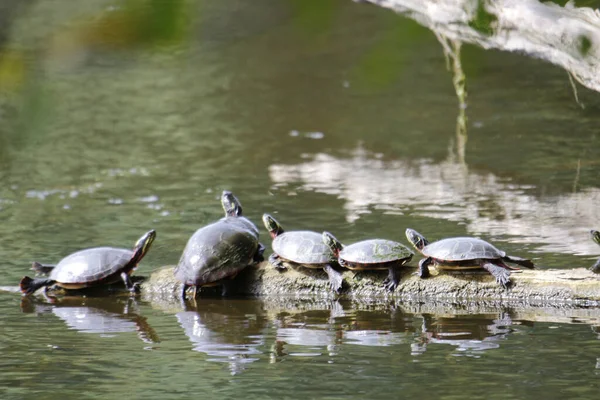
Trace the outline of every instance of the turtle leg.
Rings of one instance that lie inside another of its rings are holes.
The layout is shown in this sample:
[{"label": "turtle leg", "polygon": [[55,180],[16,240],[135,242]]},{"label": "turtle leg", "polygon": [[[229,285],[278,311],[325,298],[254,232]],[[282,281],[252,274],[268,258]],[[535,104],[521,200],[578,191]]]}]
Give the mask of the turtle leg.
[{"label": "turtle leg", "polygon": [[331,289],[336,293],[340,293],[342,288],[343,282],[343,278],[340,272],[336,271],[331,265],[325,264],[322,269],[327,273],[329,280]]},{"label": "turtle leg", "polygon": [[265,246],[261,243],[259,243],[258,248],[253,258],[254,263],[259,263],[265,260],[263,254],[265,250]]},{"label": "turtle leg", "polygon": [[132,293],[139,293],[139,284],[134,284],[131,279],[130,275],[126,272],[122,272],[120,276],[124,283],[128,291]]},{"label": "turtle leg", "polygon": [[430,274],[428,266],[432,264],[433,264],[433,259],[430,257],[423,259],[419,261],[419,265],[418,276],[422,279],[430,277]]},{"label": "turtle leg", "polygon": [[590,266],[590,271],[594,272],[595,273],[600,274],[600,258],[591,268]]},{"label": "turtle leg", "polygon": [[384,287],[388,290],[392,292],[396,289],[399,284],[399,280],[396,268],[390,266],[388,270],[388,274],[387,278],[383,281]]},{"label": "turtle leg", "polygon": [[19,284],[21,292],[25,295],[29,295],[33,293],[42,287],[46,287],[54,284],[56,282],[51,279],[33,279],[29,277],[25,276],[21,280]]},{"label": "turtle leg", "polygon": [[511,262],[530,269],[535,269],[535,267],[532,261],[530,260],[518,257],[506,255],[503,259],[504,261]]},{"label": "turtle leg", "polygon": [[37,273],[42,274],[49,274],[55,266],[55,265],[46,264],[42,264],[38,262],[34,261],[32,264],[31,269]]},{"label": "turtle leg", "polygon": [[511,285],[510,276],[510,271],[500,266],[493,264],[488,261],[482,261],[480,265],[484,269],[494,276],[496,278],[496,282],[501,286],[506,289]]},{"label": "turtle leg", "polygon": [[274,266],[277,270],[282,271],[288,270],[287,269],[287,268],[282,261],[280,257],[280,256],[275,253],[272,253],[268,260],[270,264]]},{"label": "turtle leg", "polygon": [[186,300],[187,288],[188,290],[189,286],[185,284],[183,284],[181,292],[181,298],[184,302]]}]

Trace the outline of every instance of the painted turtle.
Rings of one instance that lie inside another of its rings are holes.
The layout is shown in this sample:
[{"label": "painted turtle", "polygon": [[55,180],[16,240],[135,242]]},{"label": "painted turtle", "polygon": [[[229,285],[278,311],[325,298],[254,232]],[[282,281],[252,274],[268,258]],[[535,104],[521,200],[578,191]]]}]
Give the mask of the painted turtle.
[{"label": "painted turtle", "polygon": [[506,289],[510,284],[510,271],[520,269],[509,266],[504,262],[511,262],[527,268],[534,269],[534,264],[529,260],[508,255],[484,240],[470,237],[457,237],[444,239],[431,243],[422,235],[409,227],[406,231],[406,238],[426,257],[419,262],[419,277],[424,278],[430,277],[428,265],[434,265],[443,270],[461,270],[484,269],[495,277],[498,284]]},{"label": "painted turtle", "polygon": [[399,279],[396,269],[404,265],[412,259],[413,253],[407,247],[400,243],[394,241],[382,239],[374,239],[362,241],[346,246],[342,245],[330,232],[323,232],[322,236],[322,240],[332,251],[338,259],[338,263],[343,267],[353,270],[388,270],[388,275],[383,283],[385,288],[393,292],[397,287],[399,283]]},{"label": "painted turtle", "polygon": [[[596,230],[592,230],[590,231],[592,238],[592,240],[598,244],[599,246],[600,244],[600,232]],[[600,274],[600,259],[598,259],[598,260],[590,269],[592,272]]]},{"label": "painted turtle", "polygon": [[322,269],[327,273],[329,280],[331,289],[337,293],[341,291],[343,284],[343,279],[341,273],[335,270],[330,263],[335,261],[334,254],[328,246],[324,244],[319,233],[311,231],[293,231],[285,232],[280,224],[270,214],[264,214],[262,218],[265,226],[273,239],[272,248],[274,252],[269,258],[269,262],[276,268],[280,270],[286,270],[286,264],[293,266],[299,266],[312,269]]},{"label": "painted turtle", "polygon": [[[176,278],[183,283],[182,298],[185,299],[187,288],[194,286],[194,296],[198,287],[221,284],[224,279],[228,278],[232,279],[248,265],[263,261],[264,246],[259,243],[259,233],[257,227],[249,220],[242,216],[242,208],[238,199],[230,191],[222,191],[221,202],[225,213],[225,217],[211,224],[197,230],[189,239],[174,273]],[[224,285],[223,289],[224,293],[226,289]]]},{"label": "painted turtle", "polygon": [[152,229],[137,240],[133,250],[108,247],[91,248],[76,252],[62,259],[56,266],[44,265],[34,262],[32,269],[42,271],[49,272],[49,278],[32,278],[25,276],[20,282],[20,288],[23,294],[28,295],[43,287],[55,285],[68,289],[77,289],[104,284],[114,283],[122,279],[128,290],[134,292],[138,287],[131,282],[130,275],[136,268],[151,246],[156,236],[156,232]]}]

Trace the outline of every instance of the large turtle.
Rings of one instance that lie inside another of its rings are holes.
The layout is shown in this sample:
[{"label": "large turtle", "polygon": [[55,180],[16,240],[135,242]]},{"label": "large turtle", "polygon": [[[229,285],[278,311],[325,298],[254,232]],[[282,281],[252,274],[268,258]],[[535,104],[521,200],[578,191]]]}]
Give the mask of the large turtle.
[{"label": "large turtle", "polygon": [[[592,230],[590,231],[592,238],[592,240],[595,242],[599,245],[600,245],[600,232],[596,230]],[[600,274],[600,257],[598,260],[590,269],[592,272]]]},{"label": "large turtle", "polygon": [[43,287],[55,285],[68,289],[77,289],[104,284],[114,283],[122,279],[129,291],[134,292],[138,287],[131,282],[130,276],[149,249],[156,236],[156,232],[152,229],[137,240],[133,250],[109,247],[90,248],[76,252],[62,259],[56,266],[44,265],[34,262],[32,268],[37,271],[46,272],[50,274],[48,278],[39,278],[35,279],[25,276],[20,280],[20,288],[24,295],[28,295]]},{"label": "large turtle", "polygon": [[[186,292],[189,287],[194,287],[194,298],[198,287],[222,284],[224,279],[233,278],[248,265],[263,261],[264,246],[259,243],[259,233],[257,227],[249,220],[242,216],[242,208],[238,199],[230,191],[222,191],[221,202],[225,213],[225,217],[196,231],[189,239],[174,273],[176,278],[183,283],[182,298],[186,298]],[[223,291],[227,289],[224,284]]]},{"label": "large turtle", "polygon": [[322,269],[327,273],[329,280],[331,289],[337,293],[341,291],[343,284],[343,279],[341,273],[337,271],[332,267],[331,263],[336,261],[334,255],[330,248],[322,242],[321,234],[311,231],[284,231],[283,227],[270,214],[264,214],[262,219],[273,240],[272,244],[272,248],[274,252],[269,258],[269,262],[276,268],[280,270],[286,270],[286,265],[297,266],[313,269]]},{"label": "large turtle", "polygon": [[419,262],[419,277],[424,278],[430,277],[428,265],[433,265],[442,270],[463,270],[484,269],[495,277],[498,284],[506,289],[510,284],[510,271],[520,269],[509,266],[504,262],[511,262],[533,270],[534,265],[530,260],[508,255],[484,240],[470,237],[457,237],[444,239],[431,243],[422,235],[409,227],[406,231],[406,238],[426,257]]},{"label": "large turtle", "polygon": [[374,239],[362,241],[346,246],[342,245],[330,232],[322,232],[322,241],[330,248],[336,257],[338,257],[338,262],[341,266],[351,270],[388,270],[388,275],[383,283],[385,288],[393,292],[397,287],[399,283],[399,278],[397,274],[397,268],[401,267],[412,259],[413,253],[407,247],[400,243],[394,241],[383,239]]}]

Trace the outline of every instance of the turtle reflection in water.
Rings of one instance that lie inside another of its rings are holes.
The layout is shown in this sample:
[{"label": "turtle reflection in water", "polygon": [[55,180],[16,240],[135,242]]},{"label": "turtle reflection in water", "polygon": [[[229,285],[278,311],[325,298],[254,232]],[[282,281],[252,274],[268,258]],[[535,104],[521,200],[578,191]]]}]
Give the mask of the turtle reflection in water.
[{"label": "turtle reflection in water", "polygon": [[272,246],[274,253],[268,258],[271,265],[280,270],[285,270],[287,265],[295,267],[298,266],[311,269],[322,269],[327,273],[331,289],[338,294],[341,290],[343,285],[343,279],[341,273],[337,271],[332,267],[331,263],[335,262],[335,257],[331,249],[322,241],[321,234],[311,231],[284,231],[283,227],[270,214],[264,214],[262,219],[265,226],[273,239]]},{"label": "turtle reflection in water", "polygon": [[510,271],[520,269],[509,266],[504,262],[511,262],[527,268],[534,268],[534,264],[529,260],[508,255],[484,240],[470,237],[457,237],[444,239],[431,243],[422,235],[409,227],[406,231],[407,239],[426,257],[419,262],[419,269],[418,273],[421,278],[426,278],[430,276],[428,266],[432,265],[443,270],[463,270],[484,269],[495,277],[498,284],[506,289],[510,284]]},{"label": "turtle reflection in water", "polygon": [[134,332],[143,342],[151,344],[160,342],[160,338],[144,316],[140,314],[140,307],[135,298],[131,296],[125,298],[118,296],[103,296],[97,297],[91,296],[66,296],[52,300],[51,304],[43,302],[37,298],[30,296],[23,297],[21,303],[21,310],[25,313],[52,313],[63,321],[69,328],[83,333],[96,334],[106,337],[116,334]]},{"label": "turtle reflection in water", "polygon": [[330,232],[322,232],[322,238],[323,242],[328,245],[338,259],[338,262],[341,266],[351,270],[388,270],[388,275],[383,283],[385,288],[393,292],[399,284],[399,278],[397,272],[397,268],[401,267],[412,259],[413,253],[405,246],[400,243],[394,241],[382,239],[374,239],[358,242],[344,247]]},{"label": "turtle reflection in water", "polygon": [[37,271],[49,273],[49,277],[33,279],[25,275],[20,282],[20,289],[24,295],[29,295],[42,287],[46,288],[53,285],[59,286],[65,289],[76,289],[112,283],[122,280],[129,291],[133,292],[137,291],[137,286],[132,283],[130,276],[149,249],[156,236],[156,232],[152,230],[143,235],[136,243],[132,250],[108,247],[101,247],[82,250],[65,257],[56,266],[50,265],[43,265],[34,261],[32,268]]},{"label": "turtle reflection in water", "polygon": [[259,234],[257,227],[249,220],[242,216],[242,208],[238,199],[230,191],[223,191],[221,198],[222,206],[225,212],[225,217],[196,231],[188,241],[177,267],[174,272],[177,279],[183,283],[181,298],[186,299],[186,292],[189,287],[194,287],[194,298],[198,287],[223,284],[223,295],[226,291],[225,279],[232,279],[240,272],[249,265],[263,261],[264,246],[258,242]]},{"label": "turtle reflection in water", "polygon": [[[600,245],[600,232],[596,230],[591,230],[591,232],[592,240],[599,245]],[[600,274],[600,257],[597,261],[590,269],[592,272]]]}]

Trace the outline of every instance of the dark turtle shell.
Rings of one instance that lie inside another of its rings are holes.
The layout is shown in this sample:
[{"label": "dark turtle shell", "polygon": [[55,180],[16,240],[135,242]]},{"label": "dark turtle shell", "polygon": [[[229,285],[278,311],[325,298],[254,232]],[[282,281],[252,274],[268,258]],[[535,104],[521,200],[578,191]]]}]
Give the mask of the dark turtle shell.
[{"label": "dark turtle shell", "polygon": [[324,264],[330,262],[334,257],[330,247],[323,243],[322,235],[318,233],[310,231],[289,231],[276,236],[272,243],[273,251],[282,258],[300,264]]},{"label": "dark turtle shell", "polygon": [[117,280],[120,279],[118,273],[128,265],[132,259],[134,252],[130,250],[110,247],[99,247],[78,251],[62,259],[50,273],[49,278],[59,283],[70,284],[78,284],[93,283],[115,275]]},{"label": "dark turtle shell", "polygon": [[244,217],[233,216],[224,218],[216,222],[206,226],[196,231],[189,240],[181,257],[175,272],[176,278],[187,285],[195,285],[200,286],[219,281],[225,278],[233,276],[252,263],[259,246],[258,237],[258,230],[254,224]]},{"label": "dark turtle shell", "polygon": [[438,260],[447,261],[466,261],[478,259],[497,259],[505,257],[506,253],[498,249],[491,244],[483,240],[470,237],[457,237],[439,240],[424,247],[421,251],[424,256],[431,257]]},{"label": "dark turtle shell", "polygon": [[339,252],[339,257],[347,263],[363,265],[367,266],[370,264],[381,264],[396,261],[404,260],[407,262],[411,259],[413,255],[412,251],[402,244],[394,241],[382,239],[372,239],[363,241],[346,246]]}]

